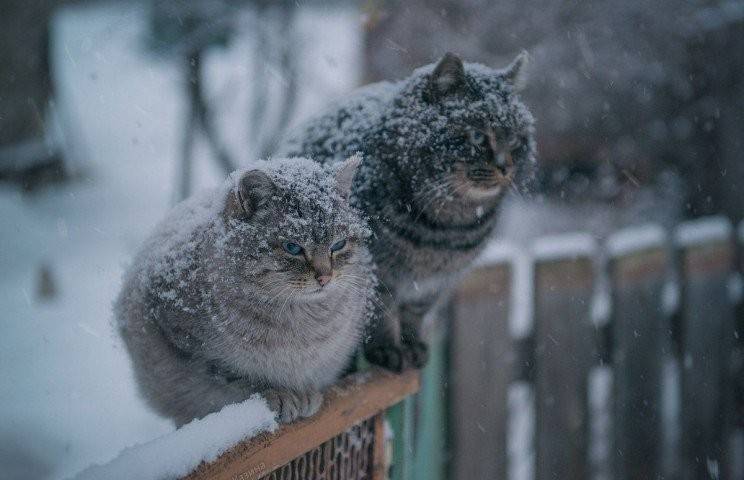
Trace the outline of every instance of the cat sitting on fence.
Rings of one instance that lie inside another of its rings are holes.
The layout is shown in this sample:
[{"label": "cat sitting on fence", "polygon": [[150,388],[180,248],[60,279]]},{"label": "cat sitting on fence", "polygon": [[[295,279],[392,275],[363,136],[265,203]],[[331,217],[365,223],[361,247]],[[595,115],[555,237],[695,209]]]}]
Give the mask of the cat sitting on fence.
[{"label": "cat sitting on fence", "polygon": [[314,414],[322,403],[322,389],[337,380],[359,343],[374,294],[375,276],[371,269],[371,257],[365,245],[369,232],[357,211],[347,203],[351,182],[359,162],[355,156],[334,171],[305,159],[272,160],[251,170],[233,174],[223,187],[192,198],[176,206],[146,242],[129,269],[114,309],[118,325],[131,356],[140,390],[151,406],[180,425],[260,392],[283,423]]},{"label": "cat sitting on fence", "polygon": [[379,277],[379,294],[383,304],[376,316],[379,320],[365,347],[367,358],[373,363],[398,371],[409,366],[421,367],[427,360],[427,347],[420,334],[422,320],[457,282],[481,250],[492,231],[503,197],[508,190],[525,191],[535,163],[535,147],[532,115],[518,97],[526,56],[522,53],[508,68],[497,70],[475,64],[464,64],[456,55],[446,54],[439,63],[416,70],[408,79],[395,83],[384,82],[363,88],[322,116],[311,120],[280,148],[281,155],[303,155],[322,163],[332,163],[359,152],[364,158],[353,183],[353,203],[367,215],[374,233],[370,246]]}]

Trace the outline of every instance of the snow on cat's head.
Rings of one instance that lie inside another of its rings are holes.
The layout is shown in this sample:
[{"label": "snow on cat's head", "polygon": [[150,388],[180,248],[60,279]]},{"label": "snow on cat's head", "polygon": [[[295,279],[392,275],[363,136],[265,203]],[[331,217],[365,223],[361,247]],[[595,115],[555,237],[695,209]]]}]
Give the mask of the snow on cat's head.
[{"label": "snow on cat's head", "polygon": [[359,158],[353,156],[337,168],[325,167],[305,158],[274,159],[256,163],[252,168],[237,172],[231,176],[233,185],[228,193],[223,214],[226,232],[223,248],[228,256],[234,257],[236,274],[250,279],[251,293],[281,299],[300,300],[324,296],[344,287],[352,287],[358,274],[357,268],[366,261],[367,254],[364,242],[369,233],[366,223],[348,201],[353,176],[360,162]]},{"label": "snow on cat's head", "polygon": [[517,94],[525,82],[526,53],[521,53],[507,68],[496,70],[479,64],[465,63],[455,55],[448,53],[437,64],[423,67],[415,71],[402,87],[394,102],[395,108],[386,123],[392,134],[406,138],[406,151],[401,153],[401,167],[410,169],[413,191],[427,190],[434,178],[440,187],[444,181],[449,184],[451,193],[477,200],[503,194],[508,187],[525,188],[534,166],[534,136],[532,116]]}]

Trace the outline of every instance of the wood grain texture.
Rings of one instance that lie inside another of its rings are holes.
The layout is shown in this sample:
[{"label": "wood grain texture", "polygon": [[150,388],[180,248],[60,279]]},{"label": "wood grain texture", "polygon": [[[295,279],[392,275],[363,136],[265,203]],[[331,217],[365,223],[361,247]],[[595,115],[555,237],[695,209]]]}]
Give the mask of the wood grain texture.
[{"label": "wood grain texture", "polygon": [[510,264],[501,264],[487,267],[474,271],[463,283],[454,298],[451,329],[450,378],[450,420],[452,452],[451,478],[458,480],[506,478],[507,389],[514,370],[514,357],[508,322],[512,279]]},{"label": "wood grain texture", "polygon": [[717,242],[689,247],[682,252],[683,291],[682,326],[682,432],[683,479],[715,478],[724,469],[726,462],[726,443],[730,428],[733,390],[729,375],[729,366],[734,344],[734,308],[729,296],[729,283],[733,269],[733,245],[728,242]]},{"label": "wood grain texture", "polygon": [[[323,406],[317,414],[308,419],[284,426],[273,433],[265,433],[239,443],[212,462],[200,464],[185,480],[249,480],[263,477],[302,454],[345,431],[354,425],[373,416],[418,391],[420,384],[418,371],[410,370],[398,375],[377,368],[349,377],[327,391]],[[381,465],[379,459],[375,459],[376,466]],[[376,453],[382,451],[375,446]]]},{"label": "wood grain texture", "polygon": [[663,247],[629,254],[611,261],[610,268],[613,296],[612,335],[614,342],[613,354],[614,370],[614,464],[616,478],[655,479],[662,476],[660,459],[662,440],[662,374],[664,355],[671,350],[670,331],[661,308],[660,300],[666,277],[667,258]]},{"label": "wood grain texture", "polygon": [[536,476],[537,480],[558,479],[582,480],[589,478],[587,453],[589,424],[588,419],[587,391],[588,373],[598,358],[596,332],[590,318],[593,276],[592,259],[583,257],[572,259],[548,260],[538,262],[535,266],[535,339],[536,351],[535,370],[537,447]]}]

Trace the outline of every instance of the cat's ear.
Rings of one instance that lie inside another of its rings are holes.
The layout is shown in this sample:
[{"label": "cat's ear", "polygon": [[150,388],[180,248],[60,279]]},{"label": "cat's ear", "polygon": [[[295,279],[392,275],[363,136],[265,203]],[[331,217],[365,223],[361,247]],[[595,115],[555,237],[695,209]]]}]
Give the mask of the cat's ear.
[{"label": "cat's ear", "polygon": [[362,157],[357,153],[346,160],[337,170],[335,176],[338,191],[343,198],[348,199],[350,196],[354,177],[362,161]]},{"label": "cat's ear", "polygon": [[250,218],[268,202],[270,201],[275,189],[275,185],[266,173],[260,170],[255,169],[247,171],[240,175],[236,182],[227,204],[227,212],[232,216],[246,218]]},{"label": "cat's ear", "polygon": [[514,91],[521,91],[526,86],[527,80],[527,68],[529,61],[529,56],[528,52],[523,50],[501,73],[502,77],[507,84],[511,85]]},{"label": "cat's ear", "polygon": [[429,89],[435,100],[460,91],[466,87],[466,79],[464,67],[462,60],[454,54],[447,52],[435,67],[429,79]]}]

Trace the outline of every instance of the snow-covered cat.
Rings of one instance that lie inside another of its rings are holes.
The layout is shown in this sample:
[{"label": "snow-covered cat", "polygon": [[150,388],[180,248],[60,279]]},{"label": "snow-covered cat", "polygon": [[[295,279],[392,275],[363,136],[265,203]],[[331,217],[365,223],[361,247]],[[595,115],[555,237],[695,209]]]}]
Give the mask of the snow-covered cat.
[{"label": "snow-covered cat", "polygon": [[353,157],[334,172],[302,158],[261,162],[252,170],[233,174],[221,188],[190,199],[176,206],[144,245],[125,276],[124,286],[114,307],[118,325],[130,353],[141,392],[152,407],[180,425],[261,392],[282,423],[314,414],[322,402],[322,389],[337,380],[357,346],[370,308],[375,280],[365,243],[369,233],[365,223],[347,200],[351,182],[359,161]]},{"label": "snow-covered cat", "polygon": [[421,367],[427,359],[427,348],[420,335],[420,325],[423,318],[446,294],[471,264],[493,229],[504,194],[510,189],[524,191],[533,168],[535,147],[532,116],[517,94],[526,57],[522,54],[505,70],[495,70],[478,64],[464,64],[456,55],[446,54],[439,63],[416,70],[408,79],[395,83],[384,82],[363,88],[325,114],[310,121],[280,149],[281,154],[306,156],[322,163],[332,163],[359,152],[365,157],[353,184],[353,202],[369,217],[373,235],[370,246],[380,280],[380,296],[385,305],[378,316],[383,321],[374,331],[366,347],[367,359],[396,371],[409,366]]}]

